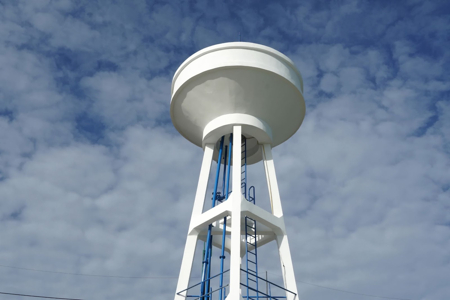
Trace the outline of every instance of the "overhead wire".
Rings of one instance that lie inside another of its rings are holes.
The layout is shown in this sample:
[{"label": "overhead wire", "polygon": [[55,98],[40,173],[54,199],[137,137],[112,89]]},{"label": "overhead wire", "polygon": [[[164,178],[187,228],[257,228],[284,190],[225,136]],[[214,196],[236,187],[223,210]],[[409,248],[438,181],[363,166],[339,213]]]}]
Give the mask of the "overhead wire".
[{"label": "overhead wire", "polygon": [[383,296],[367,294],[356,292],[345,290],[328,287],[311,283],[298,280],[296,281],[298,282],[314,286],[321,288],[326,289],[337,291],[345,293],[368,297],[384,299],[399,300],[413,300],[411,299],[403,298],[399,298]]},{"label": "overhead wire", "polygon": [[0,267],[7,268],[23,270],[30,271],[48,273],[61,274],[79,276],[99,277],[114,278],[135,279],[141,279],[139,278],[146,279],[175,279],[179,277],[174,276],[129,276],[107,275],[88,274],[82,273],[76,273],[57,271],[44,270],[27,268],[17,267],[14,266],[0,265]]},{"label": "overhead wire", "polygon": [[[298,282],[296,283],[301,283],[310,285],[321,288],[326,289],[337,291],[345,293],[352,294],[356,295],[369,297],[382,299],[399,300],[413,300],[411,299],[403,298],[399,298],[383,296],[378,295],[368,294],[356,292],[345,290],[329,287],[312,283],[304,281],[299,280],[295,280]],[[275,273],[268,271],[267,270],[268,273],[273,274]]]},{"label": "overhead wire", "polygon": [[82,300],[84,299],[76,298],[69,298],[57,297],[43,296],[27,294],[12,293],[4,292],[0,292],[0,294],[13,296],[30,297],[37,298],[52,299],[69,300]]},{"label": "overhead wire", "polygon": [[[61,274],[79,276],[98,277],[113,278],[136,279],[177,279],[177,276],[129,276],[107,275],[91,274],[54,271],[34,269],[3,265],[0,265],[0,267],[30,271],[39,272]],[[413,299],[391,297],[369,294],[362,293],[339,289],[325,286],[303,281],[299,280],[296,280],[297,282],[317,287],[325,289],[332,290],[345,293],[369,297],[382,299],[397,300],[411,300]],[[71,299],[69,298],[51,298],[51,297],[47,299]],[[1,291],[0,294],[4,294]]]}]

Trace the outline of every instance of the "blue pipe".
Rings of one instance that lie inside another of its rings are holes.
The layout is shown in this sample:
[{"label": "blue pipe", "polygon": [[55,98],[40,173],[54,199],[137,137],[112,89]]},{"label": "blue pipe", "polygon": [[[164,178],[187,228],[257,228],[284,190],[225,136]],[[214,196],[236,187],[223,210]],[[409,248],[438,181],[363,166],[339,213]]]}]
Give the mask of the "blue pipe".
[{"label": "blue pipe", "polygon": [[218,184],[220,173],[220,168],[222,157],[223,147],[224,139],[224,135],[221,139],[219,151],[218,164],[216,174],[215,184],[214,189],[213,200],[212,207],[215,207]]},{"label": "blue pipe", "polygon": [[[246,244],[245,248],[246,252],[246,266],[247,274],[246,279],[247,291],[246,299],[249,300],[249,281],[248,256],[248,235],[247,216],[245,219],[245,230]],[[255,275],[258,276],[258,274]]]},{"label": "blue pipe", "polygon": [[[203,297],[205,294],[205,278],[207,278],[209,277],[206,277],[207,269],[207,267],[209,263],[208,259],[209,255],[209,244],[212,237],[211,236],[211,231],[212,225],[209,225],[208,230],[207,240],[206,244],[207,244],[203,262],[202,278],[201,287],[201,293],[200,293]],[[202,300],[206,298],[202,297]]]},{"label": "blue pipe", "polygon": [[[206,291],[210,291],[211,290],[210,286],[211,268],[211,261],[212,247],[212,243],[211,241],[210,245],[208,261],[209,261],[207,273],[207,278],[205,289]],[[209,293],[206,298],[207,300],[211,299],[212,295]]]},{"label": "blue pipe", "polygon": [[244,141],[244,160],[245,178],[244,195],[245,199],[247,199],[247,152],[246,139],[247,138],[243,137]]},{"label": "blue pipe", "polygon": [[222,194],[224,198],[225,196],[225,189],[226,181],[225,183],[226,178],[227,166],[226,162],[227,156],[228,146],[225,146],[224,157],[224,166],[223,177],[222,190]]},{"label": "blue pipe", "polygon": [[[221,260],[220,281],[220,288],[221,288],[219,296],[221,300],[223,299],[224,291],[222,288],[223,286],[223,269],[225,256],[224,253],[225,249],[226,227],[226,218],[228,217],[224,217],[223,229],[222,242],[221,257],[220,255]],[[226,199],[228,199],[229,193],[229,186],[231,170],[230,165],[231,165],[232,145],[233,134],[230,134],[229,140],[229,144],[228,149],[226,148],[228,151],[228,157],[226,166],[224,163],[225,168],[227,172],[226,187],[225,195]]]},{"label": "blue pipe", "polygon": [[[203,262],[202,279],[201,289],[201,293],[200,293],[203,297],[206,293],[205,292],[205,277],[207,275],[208,265],[209,264],[210,264],[211,251],[212,237],[211,232],[212,228],[212,224],[210,224],[208,228],[207,242],[205,243],[207,244],[206,251]],[[213,198],[212,207],[215,207],[217,189],[220,172],[220,163],[222,159],[222,154],[224,138],[222,136],[219,151],[218,163],[217,167],[215,183],[213,195]],[[208,281],[208,291],[209,289],[209,279]],[[209,276],[207,277],[206,278],[209,278]],[[201,298],[204,299],[204,297]]]},{"label": "blue pipe", "polygon": [[232,148],[233,134],[230,134],[229,140],[228,153],[228,157],[227,166],[228,164],[227,170],[228,174],[227,172],[226,192],[226,199],[228,199],[229,193],[230,172],[231,171],[230,168],[231,160]]},{"label": "blue pipe", "polygon": [[224,295],[223,286],[223,274],[224,264],[225,254],[224,256],[225,249],[225,245],[226,229],[226,225],[227,217],[224,217],[223,228],[222,245],[221,254],[220,258],[221,258],[220,280],[220,289],[219,300],[222,300]]}]

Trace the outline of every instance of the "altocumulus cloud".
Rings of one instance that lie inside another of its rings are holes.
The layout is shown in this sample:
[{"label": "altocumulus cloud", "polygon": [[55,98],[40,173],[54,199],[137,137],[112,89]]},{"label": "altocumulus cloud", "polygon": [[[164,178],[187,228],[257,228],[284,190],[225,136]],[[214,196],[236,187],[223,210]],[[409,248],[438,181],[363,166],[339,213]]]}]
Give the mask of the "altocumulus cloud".
[{"label": "altocumulus cloud", "polygon": [[[201,159],[201,151],[178,135],[171,124],[169,114],[170,85],[173,74],[181,62],[194,52],[212,44],[239,40],[260,43],[276,48],[294,60],[304,77],[307,114],[301,129],[291,140],[275,149],[276,164],[298,280],[343,290],[408,299],[447,300],[450,295],[450,157],[449,50],[450,8],[446,1],[406,1],[389,3],[360,1],[251,1],[246,4],[238,2],[186,1],[178,3],[151,1],[35,1],[0,1],[0,265],[75,273],[127,276],[177,276]],[[93,299],[170,299],[175,291],[176,279],[137,279],[88,277],[36,272],[0,267],[1,291]],[[298,282],[300,299],[348,300],[365,298]],[[275,280],[280,271],[276,259],[263,264]],[[265,181],[261,168],[253,172],[254,183]]]}]

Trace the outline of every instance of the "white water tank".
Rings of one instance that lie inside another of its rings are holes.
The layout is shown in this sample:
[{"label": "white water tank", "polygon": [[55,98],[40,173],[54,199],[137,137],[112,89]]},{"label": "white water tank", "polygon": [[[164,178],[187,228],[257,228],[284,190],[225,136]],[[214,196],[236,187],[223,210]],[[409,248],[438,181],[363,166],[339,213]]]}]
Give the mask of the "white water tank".
[{"label": "white water tank", "polygon": [[260,148],[258,144],[269,143],[274,147],[289,139],[299,128],[305,116],[305,104],[303,96],[303,83],[301,75],[291,60],[281,53],[271,48],[258,44],[243,42],[234,42],[215,45],[204,49],[190,56],[177,70],[172,81],[170,114],[175,128],[187,139],[199,147],[203,147],[206,142],[215,142],[224,134],[232,132],[231,127],[236,124],[243,125],[243,135],[247,138],[247,162],[251,164],[261,160]]}]

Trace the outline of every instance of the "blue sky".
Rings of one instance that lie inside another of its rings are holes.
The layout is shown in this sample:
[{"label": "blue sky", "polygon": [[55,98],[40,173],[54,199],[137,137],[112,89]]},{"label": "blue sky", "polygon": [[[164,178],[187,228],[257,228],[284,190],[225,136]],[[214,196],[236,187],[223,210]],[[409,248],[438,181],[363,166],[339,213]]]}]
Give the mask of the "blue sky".
[{"label": "blue sky", "polygon": [[[303,75],[307,110],[304,124],[290,140],[273,149],[300,296],[304,300],[340,300],[375,299],[322,288],[302,282],[361,293],[416,300],[447,300],[450,296],[450,92],[449,59],[450,5],[445,1],[228,1],[73,1],[0,1],[0,264],[0,291],[89,299],[170,299],[174,293],[203,151],[182,138],[172,126],[169,113],[171,79],[176,69],[187,57],[206,46],[240,40],[264,44],[282,52],[293,60]],[[165,276],[170,278],[136,279],[77,276],[21,270],[2,266],[75,273],[136,277]],[[263,168],[257,166],[250,172],[262,204],[265,200]],[[280,270],[277,259],[266,259],[263,267],[275,281]]]}]

